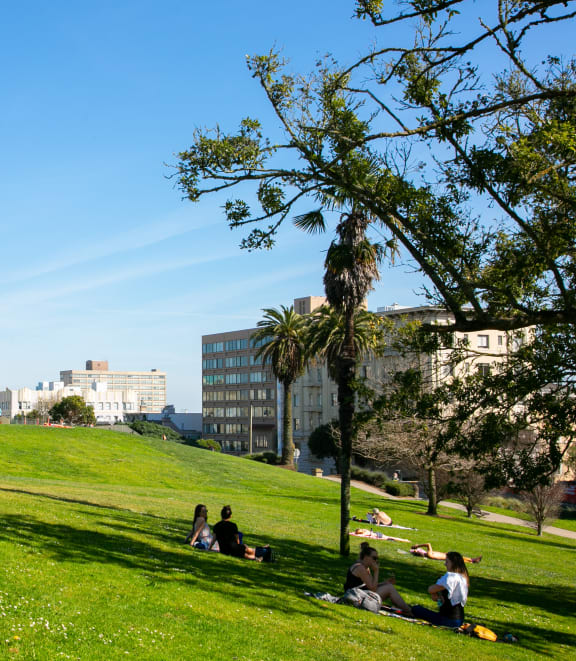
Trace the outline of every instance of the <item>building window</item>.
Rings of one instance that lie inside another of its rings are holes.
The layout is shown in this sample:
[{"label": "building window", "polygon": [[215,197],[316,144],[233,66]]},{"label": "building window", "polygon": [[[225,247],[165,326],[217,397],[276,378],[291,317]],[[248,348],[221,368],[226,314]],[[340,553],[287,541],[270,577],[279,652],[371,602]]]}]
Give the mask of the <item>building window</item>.
[{"label": "building window", "polygon": [[500,335],[498,337],[498,346],[503,346],[503,342],[504,336]]},{"label": "building window", "polygon": [[248,383],[249,375],[246,371],[246,373],[233,373],[225,375],[225,380],[226,384],[237,384]]},{"label": "building window", "polygon": [[479,363],[477,366],[477,373],[484,377],[490,374],[490,364],[486,363]]},{"label": "building window", "polygon": [[225,342],[225,350],[228,351],[242,350],[248,347],[248,339],[237,339],[235,340],[229,340]]},{"label": "building window", "polygon": [[221,385],[225,383],[225,378],[223,374],[218,374],[214,375],[203,375],[203,384],[208,385]]},{"label": "building window", "polygon": [[223,350],[223,344],[222,342],[219,342],[215,343],[207,343],[202,345],[202,349],[203,353],[209,353],[222,352]]},{"label": "building window", "polygon": [[297,431],[301,429],[301,422],[300,418],[294,418],[294,430]]},{"label": "building window", "polygon": [[481,348],[489,348],[489,336],[487,335],[478,335],[478,347]]},{"label": "building window", "polygon": [[225,360],[225,368],[246,367],[248,364],[248,357],[244,355],[245,356],[237,356],[227,357]]},{"label": "building window", "polygon": [[337,393],[331,393],[331,405],[333,406],[337,406],[338,402],[337,395]]},{"label": "building window", "polygon": [[215,358],[211,359],[203,359],[202,364],[203,369],[220,369],[223,367],[223,363],[222,358]]},{"label": "building window", "polygon": [[269,446],[268,438],[265,437],[267,436],[260,435],[256,435],[254,440],[255,442],[255,446],[258,448],[268,448]]},{"label": "building window", "polygon": [[298,393],[294,393],[293,396],[293,405],[295,406],[299,406],[299,395]]},{"label": "building window", "polygon": [[253,348],[259,348],[269,343],[269,342],[271,338],[269,337],[264,337],[259,340],[255,341],[251,341],[253,342],[251,344]]}]

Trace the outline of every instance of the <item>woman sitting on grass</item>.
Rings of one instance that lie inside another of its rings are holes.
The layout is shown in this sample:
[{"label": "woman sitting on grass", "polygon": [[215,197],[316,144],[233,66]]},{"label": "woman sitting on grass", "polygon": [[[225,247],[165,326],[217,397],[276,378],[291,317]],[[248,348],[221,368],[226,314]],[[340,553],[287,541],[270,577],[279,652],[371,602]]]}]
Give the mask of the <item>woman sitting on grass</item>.
[{"label": "woman sitting on grass", "polygon": [[357,587],[369,590],[378,593],[383,600],[389,599],[392,603],[406,615],[411,615],[411,610],[399,594],[394,586],[395,580],[392,576],[386,581],[379,583],[379,560],[378,551],[370,546],[367,542],[363,542],[360,547],[360,552],[358,561],[351,566],[348,570],[344,587],[345,590]]},{"label": "woman sitting on grass", "polygon": [[378,508],[374,508],[366,514],[369,522],[377,525],[388,526],[392,525],[392,518],[384,512],[379,510]]},{"label": "woman sitting on grass", "polygon": [[[430,543],[423,543],[425,544],[413,545],[410,550],[410,553],[421,557],[425,557],[429,559],[444,561],[446,558],[447,554],[442,552],[434,551]],[[463,557],[463,561],[466,563],[479,563],[482,559],[482,555],[475,558]]]},{"label": "woman sitting on grass", "polygon": [[258,561],[262,561],[262,557],[256,557],[255,549],[240,543],[239,531],[235,523],[230,521],[232,513],[230,506],[224,506],[221,511],[221,520],[214,525],[214,533],[218,542],[221,554]]},{"label": "woman sitting on grass", "polygon": [[413,617],[431,622],[436,625],[455,628],[460,627],[464,620],[464,607],[467,601],[469,585],[469,578],[464,559],[460,553],[451,551],[446,554],[445,564],[447,571],[436,583],[428,588],[429,595],[439,604],[439,612],[432,611],[424,607],[417,605],[412,607]]},{"label": "woman sitting on grass", "polygon": [[185,542],[196,548],[204,550],[212,549],[217,552],[217,543],[215,548],[215,541],[213,536],[207,523],[207,510],[206,506],[202,504],[198,504],[195,509],[194,516],[193,525],[191,530],[186,537]]}]

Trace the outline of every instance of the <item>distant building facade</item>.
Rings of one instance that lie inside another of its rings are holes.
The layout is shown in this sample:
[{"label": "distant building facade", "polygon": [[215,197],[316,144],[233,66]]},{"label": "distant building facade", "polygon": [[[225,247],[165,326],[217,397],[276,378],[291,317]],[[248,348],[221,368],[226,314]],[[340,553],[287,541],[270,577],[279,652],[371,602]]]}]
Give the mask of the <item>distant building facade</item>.
[{"label": "distant building facade", "polygon": [[107,361],[97,361],[87,360],[85,370],[68,370],[60,371],[60,379],[65,386],[76,386],[84,390],[94,387],[105,387],[108,392],[137,392],[139,397],[138,410],[150,413],[161,413],[166,404],[166,373],[153,369],[149,371],[109,371]]},{"label": "distant building facade", "polygon": [[75,396],[80,396],[88,406],[93,407],[97,423],[110,424],[123,421],[126,414],[139,410],[139,394],[134,391],[108,391],[105,384],[93,384],[85,389],[78,386],[67,386],[60,382],[40,382],[36,389],[27,388],[9,389],[0,392],[0,407],[3,416],[12,419],[20,415],[28,416],[34,410],[45,419],[50,408],[64,397]]},{"label": "distant building facade", "polygon": [[74,370],[60,371],[60,381],[40,381],[36,388],[6,389],[0,393],[0,407],[3,417],[11,419],[35,411],[46,417],[49,409],[62,398],[75,395],[83,398],[87,405],[93,407],[97,422],[101,424],[110,424],[123,421],[126,415],[142,412],[156,413],[160,414],[166,405],[166,374],[157,370],[120,372],[108,370],[108,361],[86,361],[86,370]]},{"label": "distant building facade", "polygon": [[[202,348],[203,436],[220,441],[224,451],[243,453],[269,450],[280,452],[282,443],[281,434],[282,392],[269,367],[256,364],[254,355],[259,348],[251,346],[250,338],[256,329],[243,330],[204,336]],[[327,365],[316,360],[308,366],[305,372],[292,386],[293,428],[294,443],[299,450],[298,469],[305,473],[317,467],[332,473],[335,468],[333,460],[314,457],[309,451],[307,442],[311,432],[320,425],[338,418],[337,384],[329,377]],[[470,356],[456,369],[461,373],[476,371],[486,373],[493,369],[494,363],[501,362],[510,349],[510,343],[519,341],[501,331],[488,330],[470,334],[456,333],[456,340],[467,344]],[[382,356],[367,358],[359,367],[359,375],[375,388],[389,381],[394,373],[412,366],[406,357],[391,349]],[[377,313],[399,325],[412,321],[442,325],[453,323],[453,316],[440,306],[403,307],[395,304],[388,307],[378,308]],[[431,355],[418,356],[418,367],[427,377],[431,385],[436,386],[453,376],[453,369],[450,363],[450,350],[443,350]],[[294,310],[301,314],[309,314],[325,303],[325,297],[308,297],[294,299]]]}]

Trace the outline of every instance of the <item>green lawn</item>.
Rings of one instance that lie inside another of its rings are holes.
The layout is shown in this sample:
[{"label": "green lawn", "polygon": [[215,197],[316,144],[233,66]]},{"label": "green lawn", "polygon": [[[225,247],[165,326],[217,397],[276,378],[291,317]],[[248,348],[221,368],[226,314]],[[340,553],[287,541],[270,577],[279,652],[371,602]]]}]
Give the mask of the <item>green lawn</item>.
[{"label": "green lawn", "polygon": [[[0,521],[0,627],[0,658],[43,659],[186,659],[190,657],[248,660],[328,659],[332,661],[392,657],[403,659],[533,659],[538,656],[565,658],[576,653],[574,541],[546,535],[538,539],[531,530],[467,519],[452,510],[435,519],[425,515],[422,502],[384,501],[353,489],[353,514],[361,514],[375,505],[386,509],[398,522],[419,528],[417,532],[399,531],[415,542],[431,541],[435,548],[484,555],[484,562],[471,568],[471,593],[466,616],[501,633],[512,631],[521,641],[511,646],[464,638],[448,632],[309,599],[303,591],[339,593],[350,560],[338,556],[339,485],[277,468],[172,443],[89,429],[65,430],[2,426],[0,430],[0,494],[3,512]],[[280,553],[279,563],[266,565],[193,550],[182,544],[197,502],[206,502],[212,524],[223,504],[231,504],[248,544],[271,543]],[[443,573],[443,564],[409,556],[406,543],[376,542],[385,569],[395,571],[398,588],[409,603],[426,603],[425,588]]]}]

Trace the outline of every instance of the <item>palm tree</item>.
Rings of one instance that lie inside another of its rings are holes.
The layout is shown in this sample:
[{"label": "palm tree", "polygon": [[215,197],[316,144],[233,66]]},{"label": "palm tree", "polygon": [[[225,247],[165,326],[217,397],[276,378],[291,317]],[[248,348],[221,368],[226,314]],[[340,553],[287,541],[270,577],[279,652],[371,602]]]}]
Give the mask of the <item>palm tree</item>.
[{"label": "palm tree", "polygon": [[272,367],[272,371],[283,387],[283,442],[281,463],[293,467],[294,459],[294,449],[292,429],[292,385],[298,376],[303,373],[306,362],[305,339],[306,321],[305,317],[295,312],[292,306],[288,307],[282,306],[280,310],[273,308],[263,309],[264,315],[262,320],[257,323],[258,329],[251,337],[254,346],[261,341],[262,345],[256,355],[261,356],[264,362],[269,361]]},{"label": "palm tree", "polygon": [[[330,306],[342,316],[343,326],[341,341],[336,345],[331,362],[333,375],[338,387],[339,421],[341,436],[341,506],[340,551],[341,555],[349,555],[350,550],[349,535],[350,505],[350,478],[352,447],[354,436],[353,422],[355,410],[355,399],[354,384],[359,353],[355,336],[355,318],[374,282],[379,279],[379,263],[383,254],[382,246],[370,242],[365,235],[371,220],[363,210],[356,209],[342,216],[336,229],[337,240],[332,241],[326,255],[324,282],[326,297]],[[311,212],[295,219],[295,225],[309,232],[325,231],[324,220],[320,212]]]},{"label": "palm tree", "polygon": [[330,376],[338,385],[339,415],[339,430],[344,415],[344,422],[347,426],[347,438],[340,434],[340,454],[338,462],[342,483],[341,508],[341,529],[340,550],[343,555],[349,554],[350,480],[352,445],[357,432],[353,424],[355,408],[355,391],[352,384],[356,377],[357,366],[367,355],[378,352],[383,346],[383,329],[380,316],[359,308],[354,312],[353,323],[353,367],[350,373],[348,359],[343,357],[348,342],[346,316],[328,306],[324,306],[315,312],[310,322],[308,332],[308,350],[311,355],[326,360]]}]

